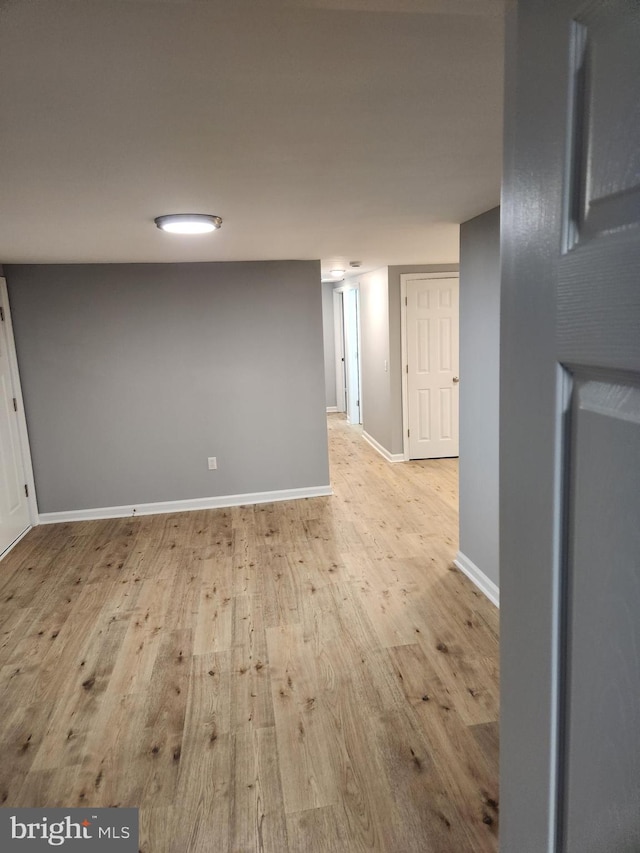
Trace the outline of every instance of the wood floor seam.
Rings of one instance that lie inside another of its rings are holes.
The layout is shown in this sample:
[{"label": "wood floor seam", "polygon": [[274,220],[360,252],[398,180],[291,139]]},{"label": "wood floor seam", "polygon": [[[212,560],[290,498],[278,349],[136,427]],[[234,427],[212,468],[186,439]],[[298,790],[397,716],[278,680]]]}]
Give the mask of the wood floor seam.
[{"label": "wood floor seam", "polygon": [[0,564],[0,805],[7,807],[135,806],[140,809],[141,853],[361,853],[495,853],[498,849],[498,611],[452,563],[457,551],[457,459],[392,464],[374,451],[340,414],[330,414],[329,426],[332,496],[223,509],[41,526],[24,538]]}]

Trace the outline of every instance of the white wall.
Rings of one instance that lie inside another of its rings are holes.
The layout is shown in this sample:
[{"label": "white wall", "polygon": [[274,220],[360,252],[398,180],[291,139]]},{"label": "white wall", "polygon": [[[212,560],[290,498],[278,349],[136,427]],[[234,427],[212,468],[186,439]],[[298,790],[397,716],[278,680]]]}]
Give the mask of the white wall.
[{"label": "white wall", "polygon": [[391,445],[391,406],[389,360],[389,310],[388,269],[385,267],[359,276],[360,288],[361,340],[362,347],[361,358],[363,418],[363,430],[385,448],[389,449]]},{"label": "white wall", "polygon": [[326,408],[336,408],[336,370],[335,361],[336,357],[335,346],[334,311],[333,292],[334,282],[322,282],[322,306],[323,340]]}]

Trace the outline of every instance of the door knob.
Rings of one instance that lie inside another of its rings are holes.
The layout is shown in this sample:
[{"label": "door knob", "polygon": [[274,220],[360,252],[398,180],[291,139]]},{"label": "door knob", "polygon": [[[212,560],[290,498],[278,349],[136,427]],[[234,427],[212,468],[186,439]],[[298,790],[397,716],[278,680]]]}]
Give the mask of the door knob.
[{"label": "door knob", "polygon": [[459,383],[459,378],[458,376],[454,376],[452,381],[454,382],[452,383]]}]

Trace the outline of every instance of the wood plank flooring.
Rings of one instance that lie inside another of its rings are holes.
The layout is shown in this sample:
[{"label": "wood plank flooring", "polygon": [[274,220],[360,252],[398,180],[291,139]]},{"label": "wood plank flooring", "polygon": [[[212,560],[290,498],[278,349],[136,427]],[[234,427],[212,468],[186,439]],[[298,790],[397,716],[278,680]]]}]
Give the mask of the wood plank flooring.
[{"label": "wood plank flooring", "polygon": [[457,460],[389,464],[364,442],[360,433],[335,415],[329,417],[333,497],[179,514],[36,527],[0,564],[0,802],[5,806],[139,806],[141,821],[140,849],[145,853],[316,853],[376,851],[395,853],[460,853],[498,850],[498,612],[451,563],[457,547]]}]

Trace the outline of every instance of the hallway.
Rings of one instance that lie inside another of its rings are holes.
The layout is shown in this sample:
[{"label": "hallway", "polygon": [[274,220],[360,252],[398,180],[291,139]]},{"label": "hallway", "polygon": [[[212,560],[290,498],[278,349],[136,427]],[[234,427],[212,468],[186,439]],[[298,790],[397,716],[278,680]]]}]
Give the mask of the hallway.
[{"label": "hallway", "polygon": [[0,799],[4,806],[139,806],[143,853],[204,853],[259,850],[268,853],[347,853],[370,850],[392,853],[461,853],[497,850],[498,800],[498,612],[452,564],[457,544],[457,459],[391,464],[378,455],[340,415],[329,415],[333,497],[166,515],[44,526],[34,529],[3,561],[0,568]]}]

